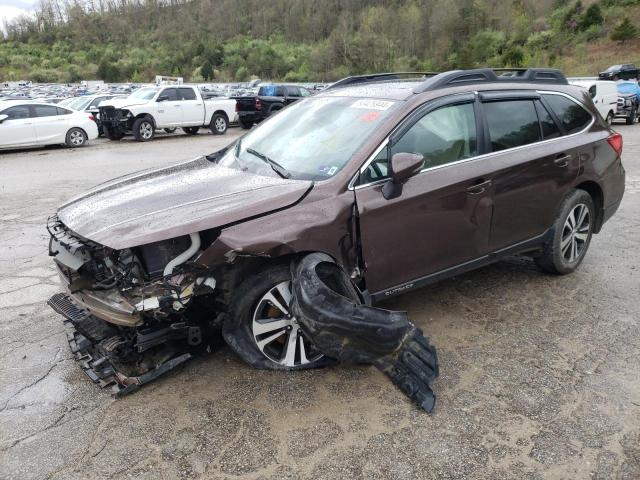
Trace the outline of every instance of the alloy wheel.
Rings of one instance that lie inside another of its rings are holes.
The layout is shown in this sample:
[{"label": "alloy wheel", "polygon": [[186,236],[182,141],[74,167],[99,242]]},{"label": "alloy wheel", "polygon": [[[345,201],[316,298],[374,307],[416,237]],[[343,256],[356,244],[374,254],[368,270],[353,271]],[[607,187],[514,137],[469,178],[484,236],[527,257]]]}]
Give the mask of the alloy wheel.
[{"label": "alloy wheel", "polygon": [[222,118],[217,118],[214,123],[214,125],[217,131],[220,132],[224,132],[226,128],[226,123],[224,119]]},{"label": "alloy wheel", "polygon": [[268,358],[274,362],[287,367],[294,367],[316,362],[322,358],[323,354],[318,351],[306,337],[300,328],[297,319],[290,313],[291,291],[291,281],[285,281],[277,285],[264,294],[259,300],[253,314],[252,329],[254,340],[259,350]]},{"label": "alloy wheel", "polygon": [[562,233],[560,246],[563,259],[570,263],[577,261],[584,253],[590,233],[591,227],[589,209],[587,205],[581,203],[575,206],[566,218]]},{"label": "alloy wheel", "polygon": [[75,146],[80,146],[84,144],[85,140],[84,135],[81,131],[75,130],[71,132],[70,131],[69,139],[70,137],[70,142]]},{"label": "alloy wheel", "polygon": [[142,138],[147,139],[151,138],[153,134],[153,126],[148,122],[142,122],[140,126],[140,135]]}]

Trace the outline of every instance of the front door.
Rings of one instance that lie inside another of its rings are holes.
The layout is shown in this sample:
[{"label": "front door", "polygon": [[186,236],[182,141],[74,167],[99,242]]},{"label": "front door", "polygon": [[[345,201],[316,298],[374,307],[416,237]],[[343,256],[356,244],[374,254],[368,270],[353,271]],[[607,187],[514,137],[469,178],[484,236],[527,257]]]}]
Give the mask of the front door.
[{"label": "front door", "polygon": [[[390,293],[410,287],[415,280],[483,256],[487,253],[493,194],[491,167],[479,157],[479,125],[476,119],[477,106],[472,95],[456,96],[454,103],[440,102],[414,114],[372,161],[362,169],[355,194],[358,209],[362,251],[366,270],[367,289],[374,294]],[[388,160],[394,153],[421,153],[425,159],[423,170],[409,179],[403,186],[401,194],[393,199],[386,200],[381,192],[388,173]]]},{"label": "front door", "polygon": [[181,125],[182,121],[182,103],[178,95],[177,88],[166,88],[158,95],[156,117],[156,126],[159,128],[175,126]]},{"label": "front door", "polygon": [[16,105],[0,112],[2,114],[9,115],[7,119],[0,123],[0,147],[15,147],[25,145],[31,145],[37,142],[35,130],[33,123],[32,113],[29,105]]}]

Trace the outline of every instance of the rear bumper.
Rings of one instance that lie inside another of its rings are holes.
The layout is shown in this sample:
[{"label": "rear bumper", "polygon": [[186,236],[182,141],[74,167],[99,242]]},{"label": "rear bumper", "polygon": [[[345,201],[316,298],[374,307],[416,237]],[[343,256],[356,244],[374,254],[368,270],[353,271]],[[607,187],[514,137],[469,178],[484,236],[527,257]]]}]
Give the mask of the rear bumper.
[{"label": "rear bumper", "polygon": [[261,112],[253,111],[248,111],[244,112],[238,112],[238,121],[257,123],[263,120],[265,116]]}]

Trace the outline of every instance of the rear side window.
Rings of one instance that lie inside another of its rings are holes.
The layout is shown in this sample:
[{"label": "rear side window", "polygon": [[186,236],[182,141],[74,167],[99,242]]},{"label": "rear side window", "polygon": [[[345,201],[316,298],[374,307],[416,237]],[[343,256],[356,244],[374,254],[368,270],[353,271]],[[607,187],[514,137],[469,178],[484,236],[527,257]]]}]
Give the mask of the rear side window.
[{"label": "rear side window", "polygon": [[567,134],[577,133],[587,127],[592,120],[591,114],[575,102],[561,95],[550,95],[548,94],[543,96],[548,103],[552,110],[559,120]]},{"label": "rear side window", "polygon": [[491,102],[483,104],[487,122],[492,149],[494,152],[529,144],[541,140],[540,127],[533,100],[515,100],[511,101]]},{"label": "rear side window", "polygon": [[284,88],[280,86],[270,85],[266,85],[268,86],[264,86],[260,87],[259,92],[259,96],[284,96]]},{"label": "rear side window", "polygon": [[196,100],[196,95],[194,90],[190,88],[180,88],[179,90],[182,100]]},{"label": "rear side window", "polygon": [[535,103],[542,130],[543,138],[546,139],[551,139],[556,138],[561,136],[561,132],[558,126],[553,119],[550,114],[544,106],[540,101],[536,101]]},{"label": "rear side window", "polygon": [[72,113],[71,111],[64,108],[58,107],[56,107],[57,113],[57,115],[67,115]]},{"label": "rear side window", "polygon": [[20,105],[11,107],[0,113],[7,115],[9,120],[16,119],[23,119],[31,117],[30,110],[28,105]]},{"label": "rear side window", "polygon": [[53,106],[45,105],[36,105],[32,108],[34,108],[36,117],[44,117],[57,116],[57,107]]}]

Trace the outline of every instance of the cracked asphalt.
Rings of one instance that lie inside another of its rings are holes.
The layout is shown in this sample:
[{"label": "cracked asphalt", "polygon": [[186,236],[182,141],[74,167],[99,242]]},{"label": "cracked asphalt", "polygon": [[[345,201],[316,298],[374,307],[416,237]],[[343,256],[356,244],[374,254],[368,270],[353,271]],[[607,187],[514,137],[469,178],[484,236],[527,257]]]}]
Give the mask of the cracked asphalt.
[{"label": "cracked asphalt", "polygon": [[640,126],[615,125],[626,141],[623,162],[627,170],[627,191],[620,210],[594,239],[582,267],[573,275],[561,277],[544,275],[528,259],[514,258],[399,297],[385,306],[403,310],[429,335],[440,353],[441,375],[434,385],[439,400],[432,415],[421,412],[374,367],[339,366],[320,370],[293,373],[253,371],[226,348],[191,362],[131,396],[118,400],[93,385],[71,358],[61,320],[44,303],[59,288],[47,251],[46,219],[61,202],[104,180],[143,168],[165,165],[215,150],[240,134],[235,128],[224,137],[165,135],[147,144],[100,141],[83,149],[50,149],[0,153],[0,479],[164,478],[349,479],[640,479]]}]

